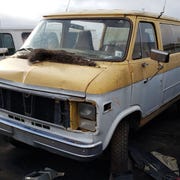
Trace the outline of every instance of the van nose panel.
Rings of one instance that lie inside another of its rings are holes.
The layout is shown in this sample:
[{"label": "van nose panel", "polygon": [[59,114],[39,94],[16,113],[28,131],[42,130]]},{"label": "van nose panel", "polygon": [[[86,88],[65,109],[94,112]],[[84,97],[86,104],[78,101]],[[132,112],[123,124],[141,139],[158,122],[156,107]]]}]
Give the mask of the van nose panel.
[{"label": "van nose panel", "polygon": [[68,64],[52,62],[42,62],[34,64],[30,64],[26,59],[9,58],[0,62],[0,78],[3,79],[15,82],[18,82],[30,85],[40,86],[44,87],[53,88],[64,90],[69,90],[73,91],[84,92],[85,94],[86,89],[90,82],[104,70],[104,68],[96,67],[82,66],[78,65]]}]

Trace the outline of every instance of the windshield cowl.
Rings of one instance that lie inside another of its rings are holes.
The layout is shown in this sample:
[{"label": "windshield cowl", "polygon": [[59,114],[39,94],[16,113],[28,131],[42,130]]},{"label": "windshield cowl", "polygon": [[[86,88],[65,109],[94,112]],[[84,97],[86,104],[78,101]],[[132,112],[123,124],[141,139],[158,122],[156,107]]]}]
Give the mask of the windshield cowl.
[{"label": "windshield cowl", "polygon": [[77,64],[83,66],[96,66],[96,63],[93,61],[88,60],[90,59],[86,59],[81,56],[79,56],[73,53],[67,52],[63,50],[53,50],[39,49],[35,49],[30,51],[24,50],[20,51],[15,54],[15,57],[23,59],[28,59],[30,63],[36,63],[46,61],[55,62],[71,64]]}]

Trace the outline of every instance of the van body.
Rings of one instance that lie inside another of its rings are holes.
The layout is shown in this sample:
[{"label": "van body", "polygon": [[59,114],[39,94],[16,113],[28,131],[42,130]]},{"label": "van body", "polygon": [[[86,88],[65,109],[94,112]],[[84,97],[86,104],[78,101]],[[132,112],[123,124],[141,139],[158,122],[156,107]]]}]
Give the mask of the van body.
[{"label": "van body", "polygon": [[18,50],[19,50],[35,26],[37,24],[33,21],[24,19],[25,20],[23,20],[19,18],[15,18],[3,15],[0,15],[0,48],[7,48],[8,50],[9,51],[5,54],[7,55],[11,55],[13,54]]},{"label": "van body", "polygon": [[[129,131],[142,126],[173,103],[179,101],[180,96],[180,23],[178,20],[166,17],[158,18],[158,15],[136,12],[123,12],[119,10],[110,10],[112,11],[72,12],[46,16],[34,30],[28,38],[20,51],[11,57],[4,59],[0,63],[0,132],[21,142],[72,158],[80,160],[85,160],[97,157],[111,144],[113,150],[127,150]],[[122,158],[126,156],[122,155],[121,157],[115,155],[115,159]]]}]

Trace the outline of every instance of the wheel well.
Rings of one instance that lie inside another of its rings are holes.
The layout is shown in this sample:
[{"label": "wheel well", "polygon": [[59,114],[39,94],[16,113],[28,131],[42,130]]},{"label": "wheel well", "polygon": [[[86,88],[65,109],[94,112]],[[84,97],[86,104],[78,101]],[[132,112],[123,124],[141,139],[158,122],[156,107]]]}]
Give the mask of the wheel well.
[{"label": "wheel well", "polygon": [[[140,111],[136,111],[132,113],[123,118],[119,123],[115,129],[115,131],[114,132],[115,132],[120,123],[122,123],[122,121],[128,121],[129,123],[129,136],[132,137],[134,133],[138,128],[140,123],[141,117],[141,113]],[[103,154],[105,153],[105,154],[109,156],[110,154],[109,155],[110,151],[110,146],[112,139],[112,138],[114,134],[115,133],[113,133],[113,134],[108,144],[108,146],[106,146],[105,151]]]},{"label": "wheel well", "polygon": [[122,121],[127,120],[129,122],[130,132],[133,132],[137,130],[139,126],[141,117],[141,112],[140,111],[136,111],[132,113],[125,117]]},{"label": "wheel well", "polygon": [[139,127],[140,122],[141,118],[141,112],[137,110],[138,111],[135,111],[130,114],[129,114],[120,120],[116,126],[115,129],[109,131],[104,142],[104,149],[108,147],[111,141],[114,134],[114,133],[119,125],[124,121],[128,121],[129,123],[129,128],[130,136],[134,134],[134,133]]}]

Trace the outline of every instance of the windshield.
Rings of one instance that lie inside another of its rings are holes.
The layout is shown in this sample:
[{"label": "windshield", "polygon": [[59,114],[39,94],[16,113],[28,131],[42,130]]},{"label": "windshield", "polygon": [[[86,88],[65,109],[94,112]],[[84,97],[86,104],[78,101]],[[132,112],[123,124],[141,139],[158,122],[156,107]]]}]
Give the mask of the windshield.
[{"label": "windshield", "polygon": [[123,60],[125,56],[130,30],[130,22],[126,19],[113,19],[89,20],[91,19],[83,20],[60,20],[54,19],[56,20],[47,20],[41,21],[41,23],[37,26],[29,37],[26,41],[22,48],[26,49],[30,48],[34,49],[38,49],[43,48],[41,49],[56,50],[62,50],[86,57],[87,59],[104,60],[110,61],[117,60]]}]

